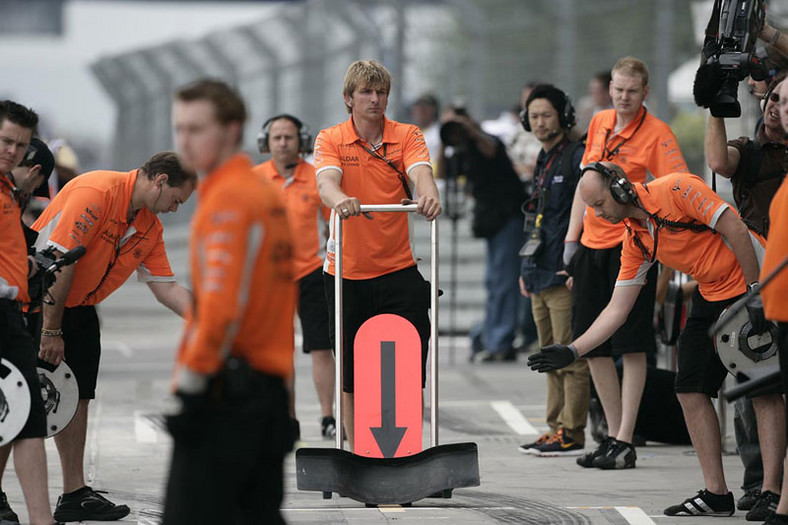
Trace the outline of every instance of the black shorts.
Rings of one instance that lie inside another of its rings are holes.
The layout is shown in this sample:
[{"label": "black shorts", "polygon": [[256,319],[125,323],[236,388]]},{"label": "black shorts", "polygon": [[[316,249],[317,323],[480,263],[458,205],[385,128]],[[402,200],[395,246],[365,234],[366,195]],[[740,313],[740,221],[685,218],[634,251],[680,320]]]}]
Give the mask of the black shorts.
[{"label": "black shorts", "polygon": [[[782,322],[778,322],[779,332],[778,351],[780,366],[783,392],[788,392],[788,323]],[[788,416],[788,406],[786,406],[786,412]]]},{"label": "black shorts", "polygon": [[62,322],[63,338],[65,346],[65,360],[74,373],[78,384],[80,399],[94,399],[101,352],[99,322],[95,306],[78,306],[64,309]]},{"label": "black shorts", "polygon": [[[343,353],[343,392],[353,393],[354,379],[353,343],[357,331],[366,320],[379,314],[390,313],[399,315],[411,322],[419,334],[422,342],[422,388],[426,380],[426,363],[430,332],[429,308],[430,302],[430,285],[419,272],[415,265],[408,268],[367,280],[344,280],[343,293],[344,338]],[[324,273],[324,280],[329,316],[329,330],[333,349],[334,333],[334,276]]]},{"label": "black shorts", "polygon": [[0,354],[12,364],[17,367],[27,382],[31,400],[31,408],[25,425],[15,439],[46,438],[46,415],[36,370],[38,350],[25,325],[24,317],[15,302],[7,300],[0,300]]},{"label": "black shorts", "polygon": [[[572,260],[573,287],[572,292],[572,324],[573,338],[577,339],[590,327],[610,301],[620,268],[621,245],[606,249],[591,249],[580,244]],[[583,357],[607,357],[630,353],[656,353],[656,342],[654,328],[654,307],[658,269],[658,265],[654,264],[649,270],[646,277],[646,284],[642,287],[634,306],[624,324],[607,340]]]},{"label": "black shorts", "polygon": [[330,350],[332,346],[329,333],[328,309],[323,281],[323,272],[321,267],[300,279],[298,283],[299,287],[298,313],[301,323],[303,339],[303,352],[308,353],[314,350]]}]

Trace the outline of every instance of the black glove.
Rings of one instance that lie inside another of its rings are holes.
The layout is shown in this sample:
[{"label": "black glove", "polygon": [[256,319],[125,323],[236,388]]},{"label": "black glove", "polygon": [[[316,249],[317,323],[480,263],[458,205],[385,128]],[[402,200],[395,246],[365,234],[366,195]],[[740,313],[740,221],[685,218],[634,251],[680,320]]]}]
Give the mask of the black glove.
[{"label": "black glove", "polygon": [[568,366],[574,362],[578,357],[577,351],[572,345],[554,344],[542,348],[540,352],[529,357],[527,364],[531,369],[539,372],[543,372],[560,369]]},{"label": "black glove", "polygon": [[768,330],[768,322],[765,317],[762,300],[760,295],[756,295],[750,299],[746,306],[752,329],[749,335],[762,334]]},{"label": "black glove", "polygon": [[205,429],[200,426],[204,424],[205,414],[205,410],[208,404],[208,398],[207,393],[191,394],[187,394],[179,391],[175,393],[173,401],[173,406],[164,416],[166,428],[173,437],[184,442],[194,442],[197,438],[203,434]]}]

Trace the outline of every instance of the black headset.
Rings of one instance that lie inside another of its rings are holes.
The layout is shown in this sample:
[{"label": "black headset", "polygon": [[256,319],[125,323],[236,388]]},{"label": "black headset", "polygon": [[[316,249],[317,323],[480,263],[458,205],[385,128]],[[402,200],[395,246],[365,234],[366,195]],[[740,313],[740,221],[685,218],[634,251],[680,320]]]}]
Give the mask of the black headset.
[{"label": "black headset", "polygon": [[296,126],[299,137],[299,153],[312,153],[313,149],[313,142],[311,134],[308,131],[308,127],[303,124],[301,120],[294,116],[289,114],[283,113],[270,118],[263,123],[262,128],[257,137],[258,150],[262,153],[270,153],[269,140],[271,122],[281,119],[285,119],[290,121]]},{"label": "black headset", "polygon": [[[564,106],[564,112],[558,112],[560,127],[567,132],[577,124],[575,110],[568,95],[558,88],[553,88],[563,96]],[[522,109],[519,114],[520,121],[525,131],[530,132],[532,131],[528,116],[527,109]],[[545,96],[539,95],[528,101],[527,108],[533,100],[540,98],[544,98],[548,100],[552,103],[551,99]]]},{"label": "black headset", "polygon": [[599,162],[596,162],[583,168],[581,172],[581,176],[587,171],[593,170],[602,174],[606,181],[608,181],[610,192],[615,201],[621,204],[628,204],[630,203],[637,204],[638,200],[637,194],[633,186],[627,177],[618,173]]}]

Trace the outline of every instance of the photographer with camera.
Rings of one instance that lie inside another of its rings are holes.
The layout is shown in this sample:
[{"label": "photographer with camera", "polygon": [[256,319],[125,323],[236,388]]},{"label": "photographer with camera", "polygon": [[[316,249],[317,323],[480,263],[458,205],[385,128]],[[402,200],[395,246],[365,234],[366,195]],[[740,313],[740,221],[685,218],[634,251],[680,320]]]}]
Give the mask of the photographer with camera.
[{"label": "photographer with camera", "polygon": [[[54,522],[51,511],[47,483],[47,466],[43,439],[46,435],[46,416],[38,380],[35,343],[27,330],[21,307],[29,301],[28,278],[32,278],[37,269],[34,258],[28,256],[28,250],[22,228],[20,200],[24,200],[30,188],[18,186],[12,178],[11,172],[22,162],[28,150],[33,133],[38,123],[38,117],[35,112],[12,101],[1,101],[0,106],[0,229],[3,233],[0,237],[0,355],[19,369],[27,383],[31,401],[26,423],[13,442],[0,448],[0,454],[5,462],[14,448],[14,465],[25,497],[30,523],[50,525]],[[0,492],[0,519],[19,523],[18,517],[9,506],[5,493]]]},{"label": "photographer with camera", "polygon": [[[579,457],[576,462],[584,468],[633,468],[636,464],[621,461],[632,447],[632,440],[647,373],[647,354],[657,351],[653,323],[657,275],[657,265],[653,265],[628,319],[612,336],[587,356],[595,388],[605,415],[609,435],[598,448]],[[615,162],[622,167],[633,182],[645,182],[648,173],[656,177],[688,170],[675,138],[668,125],[649,113],[644,105],[649,93],[649,72],[646,63],[632,57],[618,59],[612,70],[612,80],[609,88],[614,108],[597,113],[591,120],[583,164],[604,161]],[[588,329],[610,300],[620,266],[621,247],[625,228],[620,224],[612,224],[596,216],[591,207],[585,207],[577,190],[574,199],[572,213],[565,240],[563,261],[573,279],[573,335],[577,337]],[[623,360],[623,378],[620,382],[613,357]]]},{"label": "photographer with camera", "polygon": [[443,143],[439,165],[446,176],[446,145],[453,148],[453,161],[459,168],[458,172],[467,175],[475,205],[471,225],[473,236],[486,239],[486,256],[485,285],[487,294],[482,332],[483,355],[477,356],[482,361],[516,361],[516,351],[513,345],[517,326],[520,295],[518,283],[520,261],[518,252],[522,244],[522,212],[520,208],[526,197],[523,186],[507,154],[503,143],[497,138],[482,131],[480,127],[467,113],[464,107],[447,107],[442,117],[441,136]]},{"label": "photographer with camera", "polygon": [[[531,307],[541,348],[555,343],[568,344],[571,340],[571,292],[566,285],[567,277],[562,264],[563,243],[570,217],[573,196],[580,176],[580,165],[584,151],[583,142],[570,140],[568,134],[575,125],[575,112],[570,100],[564,92],[550,84],[540,84],[533,88],[520,115],[523,128],[533,133],[543,146],[536,161],[533,193],[524,205],[526,242],[521,251],[522,260],[520,284],[522,294],[531,298]],[[585,446],[585,428],[588,416],[590,392],[590,374],[587,361],[582,359],[559,371],[552,371],[547,373],[547,399],[546,420],[550,430],[534,442],[520,446],[519,451],[540,456],[579,455]]]},{"label": "photographer with camera", "polygon": [[[769,226],[768,209],[788,169],[788,152],[779,113],[779,88],[786,74],[781,72],[770,84],[760,103],[763,116],[754,140],[744,136],[728,142],[724,119],[710,115],[705,140],[705,153],[710,168],[715,172],[731,180],[734,200],[746,225],[768,238]],[[738,510],[762,509],[754,512],[753,516],[762,519],[761,515],[770,502],[776,503],[779,494],[782,457],[763,458],[758,444],[778,432],[783,432],[782,423],[783,406],[780,389],[773,391],[774,405],[769,407],[769,414],[753,414],[751,401],[745,398],[738,398],[734,405],[736,410],[735,425],[737,444],[745,470],[742,488],[746,493],[737,503]],[[763,425],[756,430],[756,420]]]},{"label": "photographer with camera", "polygon": [[[678,371],[674,388],[682,408],[693,446],[699,461],[705,483],[704,489],[680,503],[666,508],[664,514],[671,516],[731,516],[735,511],[734,498],[727,488],[723,469],[719,423],[710,397],[715,396],[728,375],[708,333],[724,309],[758,286],[759,256],[763,256],[763,238],[748,230],[736,212],[697,176],[684,172],[670,173],[647,183],[632,183],[621,167],[610,162],[596,162],[584,168],[577,190],[598,218],[625,228],[620,267],[611,299],[589,328],[569,345],[550,345],[528,359],[529,367],[540,372],[563,368],[591,352],[625,323],[648,279],[648,269],[658,261],[691,275],[698,283],[687,322],[678,342]],[[616,441],[613,446],[626,452],[613,458],[617,466],[599,465],[603,468],[634,468],[636,451],[632,445]],[[755,327],[767,325],[761,308],[748,308],[748,321]],[[777,450],[785,448],[784,437],[768,445]],[[752,402],[758,404],[763,398],[755,397]]]}]

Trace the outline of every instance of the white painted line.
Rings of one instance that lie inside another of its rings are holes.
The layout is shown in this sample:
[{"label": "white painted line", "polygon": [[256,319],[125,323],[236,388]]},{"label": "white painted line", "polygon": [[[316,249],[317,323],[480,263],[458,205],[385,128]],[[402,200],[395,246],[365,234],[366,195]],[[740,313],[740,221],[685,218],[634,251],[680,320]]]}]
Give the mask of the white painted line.
[{"label": "white painted line", "polygon": [[101,345],[103,349],[116,351],[126,358],[131,359],[134,353],[131,347],[127,344],[123,342],[119,341],[102,341]]},{"label": "white painted line", "polygon": [[92,484],[96,479],[98,467],[99,451],[98,433],[101,425],[102,407],[102,401],[95,400],[88,406],[93,408],[93,413],[89,417],[88,421],[89,423],[87,437],[88,465],[85,474],[87,483]]},{"label": "white painted line", "polygon": [[616,506],[615,508],[628,523],[632,525],[655,525],[655,523],[640,507],[630,506]]},{"label": "white painted line", "polygon": [[378,510],[382,513],[404,513],[405,509],[400,505],[379,505]]},{"label": "white painted line", "polygon": [[137,443],[156,443],[158,440],[158,434],[156,429],[150,421],[144,414],[142,411],[134,411],[134,419],[135,437]]},{"label": "white painted line", "polygon": [[525,418],[519,410],[508,400],[501,400],[499,401],[491,401],[490,404],[492,407],[513,430],[520,435],[535,435],[539,433]]}]

